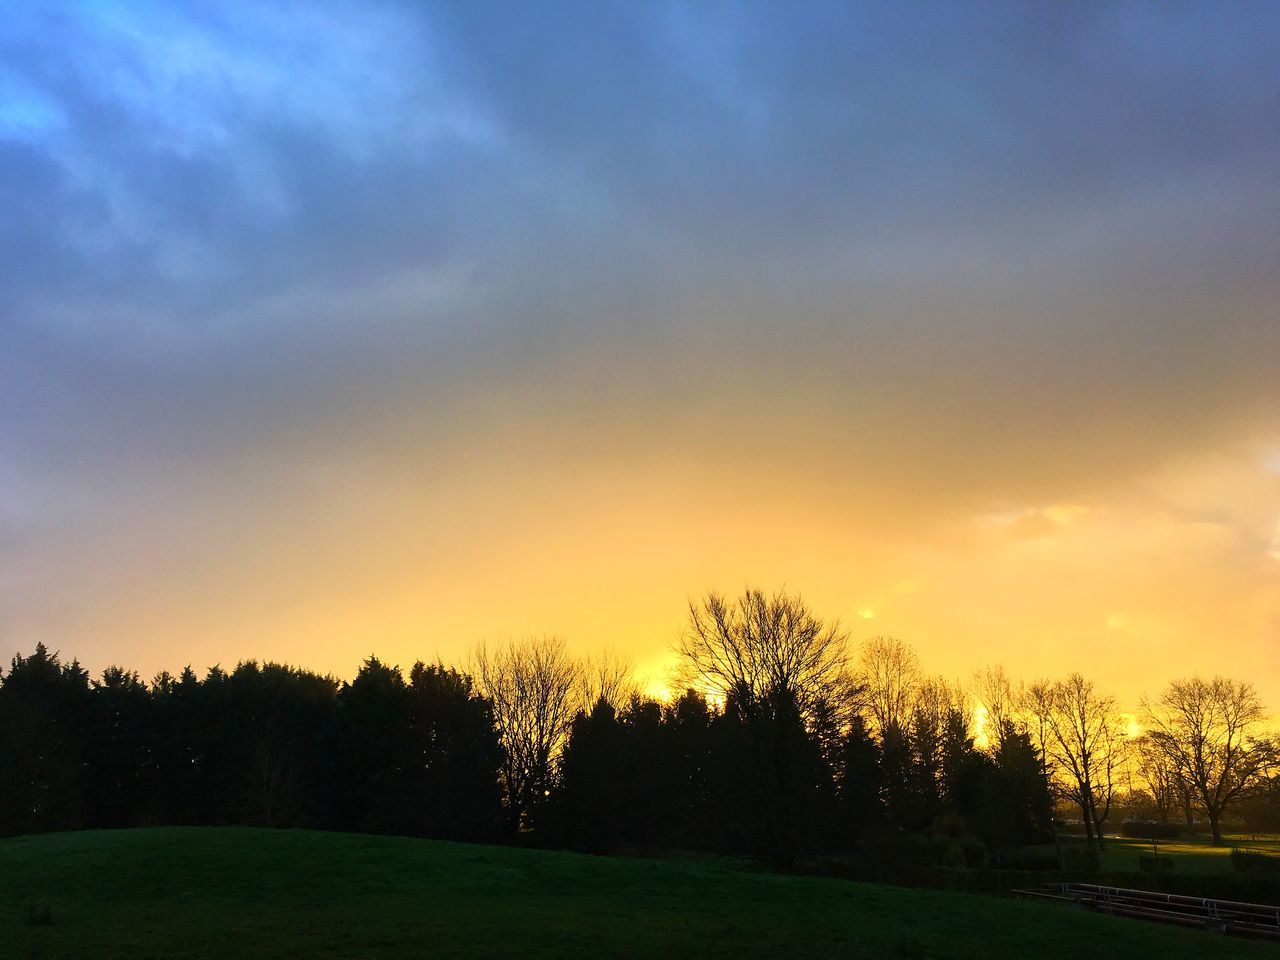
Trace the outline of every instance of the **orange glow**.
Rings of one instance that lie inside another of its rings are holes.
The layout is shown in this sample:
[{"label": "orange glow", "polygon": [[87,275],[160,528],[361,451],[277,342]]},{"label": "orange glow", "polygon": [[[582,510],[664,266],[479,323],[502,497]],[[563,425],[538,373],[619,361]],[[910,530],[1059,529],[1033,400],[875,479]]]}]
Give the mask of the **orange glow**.
[{"label": "orange glow", "polygon": [[[324,511],[291,528],[252,530],[192,567],[200,541],[178,529],[133,557],[130,567],[100,567],[91,549],[73,579],[85,600],[50,632],[52,644],[98,668],[115,661],[149,672],[253,657],[285,659],[348,677],[369,652],[406,666],[418,658],[460,661],[478,640],[548,632],[563,634],[580,653],[610,646],[631,657],[643,690],[669,696],[670,647],[683,625],[687,599],[710,587],[730,592],[750,583],[799,591],[819,613],[841,619],[855,642],[872,633],[898,635],[915,646],[927,671],[965,678],[987,663],[1003,663],[1012,675],[1028,679],[1083,670],[1117,695],[1126,710],[1174,676],[1225,670],[1254,681],[1270,702],[1280,706],[1280,651],[1273,632],[1280,616],[1280,562],[1267,555],[1280,502],[1280,476],[1245,457],[1184,462],[1114,490],[1084,509],[1022,507],[993,524],[989,510],[916,520],[884,519],[882,506],[791,476],[734,475],[679,463],[585,464],[569,476],[546,471],[513,477],[483,461],[425,486],[396,486],[379,476],[354,476],[327,495]],[[1250,555],[1238,531],[1254,529],[1259,547]],[[1229,665],[1220,658],[1224,642],[1233,650]]]}]

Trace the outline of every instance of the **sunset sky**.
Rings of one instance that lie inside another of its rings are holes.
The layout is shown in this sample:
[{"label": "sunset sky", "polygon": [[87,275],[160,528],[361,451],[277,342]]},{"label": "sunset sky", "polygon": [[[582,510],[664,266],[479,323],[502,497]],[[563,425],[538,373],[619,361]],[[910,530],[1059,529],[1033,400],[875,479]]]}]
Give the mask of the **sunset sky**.
[{"label": "sunset sky", "polygon": [[657,684],[690,595],[754,585],[793,589],[859,639],[886,633],[912,642],[929,670],[960,678],[991,662],[1025,678],[1082,670],[1131,705],[1175,676],[1221,671],[1253,682],[1280,713],[1280,5],[1014,5],[229,3],[11,3],[0,18],[0,656],[45,643],[97,671],[115,661],[143,672],[279,658],[350,677],[363,657],[458,660],[479,640],[557,632],[579,652],[612,646]]}]

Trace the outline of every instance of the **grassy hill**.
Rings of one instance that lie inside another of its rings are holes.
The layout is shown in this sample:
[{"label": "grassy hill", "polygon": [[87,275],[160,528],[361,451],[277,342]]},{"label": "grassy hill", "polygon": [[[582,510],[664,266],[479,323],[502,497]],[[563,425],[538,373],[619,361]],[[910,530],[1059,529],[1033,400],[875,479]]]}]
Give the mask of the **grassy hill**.
[{"label": "grassy hill", "polygon": [[0,840],[0,956],[7,960],[203,958],[647,957],[1036,958],[1125,957],[1196,958],[1274,956],[1275,947],[1096,915],[1052,905],[751,872],[706,863],[624,859],[320,832],[190,828],[60,834]]}]

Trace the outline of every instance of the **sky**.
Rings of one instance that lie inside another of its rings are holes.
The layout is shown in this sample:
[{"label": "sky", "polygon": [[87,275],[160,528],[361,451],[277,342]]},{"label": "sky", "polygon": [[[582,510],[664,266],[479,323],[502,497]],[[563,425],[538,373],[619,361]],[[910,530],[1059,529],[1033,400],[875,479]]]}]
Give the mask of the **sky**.
[{"label": "sky", "polygon": [[477,641],[559,633],[580,653],[608,648],[631,657],[645,682],[660,688],[688,601],[709,589],[788,588],[859,640],[882,633],[910,641],[928,670],[961,680],[988,663],[1027,679],[1082,671],[1131,706],[1175,677],[1219,672],[1251,681],[1280,713],[1280,14],[1273,4],[392,3],[0,3],[0,656],[46,644],[96,671],[116,662],[144,673],[275,658],[350,677],[364,657],[461,660]]}]

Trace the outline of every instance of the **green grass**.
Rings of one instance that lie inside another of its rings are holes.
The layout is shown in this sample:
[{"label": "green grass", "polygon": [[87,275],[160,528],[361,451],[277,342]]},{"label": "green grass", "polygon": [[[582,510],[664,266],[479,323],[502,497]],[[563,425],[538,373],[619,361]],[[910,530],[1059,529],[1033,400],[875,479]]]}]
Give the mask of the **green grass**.
[{"label": "green grass", "polygon": [[188,828],[58,834],[0,840],[0,956],[5,960],[196,958],[289,958],[587,957],[984,958],[1197,958],[1275,956],[1274,947],[1211,934],[1101,916],[1056,905],[761,873],[706,862],[623,859],[318,832]]},{"label": "green grass", "polygon": [[[1280,841],[1273,839],[1259,839],[1225,836],[1225,846],[1213,847],[1210,837],[1187,837],[1172,841],[1158,841],[1159,856],[1169,856],[1175,859],[1175,870],[1178,874],[1195,875],[1228,874],[1234,872],[1229,853],[1232,847],[1248,849],[1280,856]],[[1139,856],[1152,854],[1152,841],[1109,836],[1104,846],[1102,865],[1104,871],[1135,872],[1139,871]]]}]

